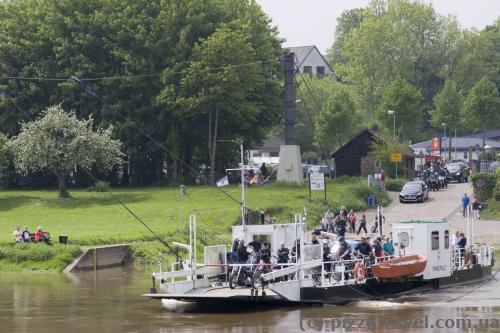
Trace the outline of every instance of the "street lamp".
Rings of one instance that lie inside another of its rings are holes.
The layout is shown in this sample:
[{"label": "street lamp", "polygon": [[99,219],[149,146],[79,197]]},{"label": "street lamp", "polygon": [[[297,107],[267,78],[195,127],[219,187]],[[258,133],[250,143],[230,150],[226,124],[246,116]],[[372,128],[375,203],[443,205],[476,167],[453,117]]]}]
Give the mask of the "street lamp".
[{"label": "street lamp", "polygon": [[388,115],[392,115],[393,117],[393,138],[396,139],[396,121],[395,123],[396,112],[393,110],[389,110],[387,111]]},{"label": "street lamp", "polygon": [[446,157],[447,148],[446,145],[447,141],[446,132],[446,123],[442,122],[444,123],[440,124],[444,127],[444,149],[445,147],[444,152],[444,156]]}]

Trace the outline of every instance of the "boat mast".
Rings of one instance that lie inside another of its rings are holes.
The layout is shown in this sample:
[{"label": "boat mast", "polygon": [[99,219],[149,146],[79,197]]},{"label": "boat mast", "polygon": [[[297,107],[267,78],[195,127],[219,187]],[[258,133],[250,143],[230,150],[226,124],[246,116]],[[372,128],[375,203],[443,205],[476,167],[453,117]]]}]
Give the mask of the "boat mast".
[{"label": "boat mast", "polygon": [[240,144],[241,164],[241,206],[242,222],[242,226],[245,226],[245,191],[244,166],[244,159],[243,142],[243,138],[240,138]]}]

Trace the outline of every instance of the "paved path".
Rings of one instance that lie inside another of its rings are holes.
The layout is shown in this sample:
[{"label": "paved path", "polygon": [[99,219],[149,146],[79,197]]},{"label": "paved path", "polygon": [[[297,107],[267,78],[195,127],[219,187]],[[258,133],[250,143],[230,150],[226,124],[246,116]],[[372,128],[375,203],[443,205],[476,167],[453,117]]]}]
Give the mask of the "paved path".
[{"label": "paved path", "polygon": [[[439,191],[429,193],[429,199],[422,203],[400,203],[398,197],[398,193],[388,192],[393,200],[391,204],[383,209],[386,217],[386,223],[385,228],[390,228],[391,223],[403,221],[416,220],[440,220],[445,219],[451,222],[452,231],[459,230],[466,231],[466,219],[462,217],[461,204],[461,198],[464,192],[472,197],[472,188],[470,184],[450,183],[447,188]],[[500,245],[500,221],[482,220],[475,221],[475,241]],[[369,230],[373,224],[376,212],[373,208],[366,212]]]}]

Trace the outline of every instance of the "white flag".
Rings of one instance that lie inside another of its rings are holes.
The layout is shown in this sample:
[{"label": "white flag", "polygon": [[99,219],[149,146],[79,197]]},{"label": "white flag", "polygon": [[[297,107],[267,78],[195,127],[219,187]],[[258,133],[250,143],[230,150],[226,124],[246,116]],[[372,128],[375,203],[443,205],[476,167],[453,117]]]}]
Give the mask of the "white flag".
[{"label": "white flag", "polygon": [[229,184],[228,177],[226,176],[222,177],[224,178],[219,179],[216,183],[216,184],[218,187],[222,187],[227,185]]}]

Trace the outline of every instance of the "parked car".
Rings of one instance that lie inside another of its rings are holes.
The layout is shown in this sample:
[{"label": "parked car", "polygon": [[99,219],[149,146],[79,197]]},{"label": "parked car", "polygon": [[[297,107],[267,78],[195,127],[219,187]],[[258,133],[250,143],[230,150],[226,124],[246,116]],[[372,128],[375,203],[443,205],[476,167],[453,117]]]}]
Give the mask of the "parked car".
[{"label": "parked car", "polygon": [[447,176],[450,182],[451,181],[458,181],[459,183],[468,181],[469,173],[469,167],[464,163],[459,162],[455,163],[447,163],[446,168],[449,172]]},{"label": "parked car", "polygon": [[429,198],[429,191],[427,186],[425,182],[421,180],[406,182],[401,191],[399,195],[399,199],[401,203],[408,202],[422,202]]}]

